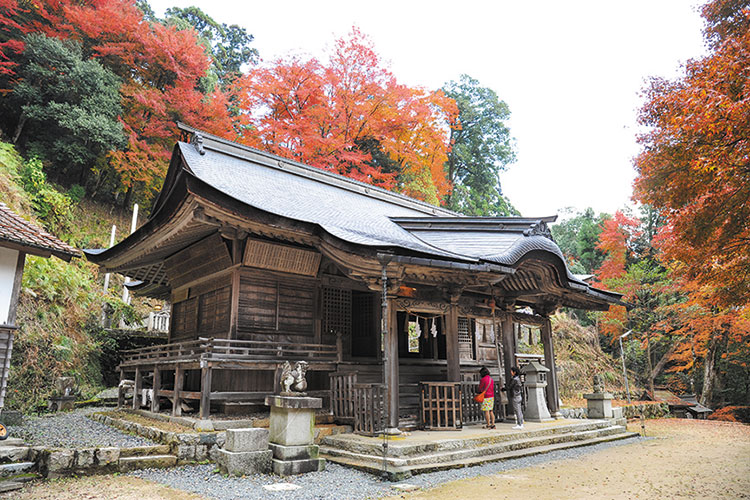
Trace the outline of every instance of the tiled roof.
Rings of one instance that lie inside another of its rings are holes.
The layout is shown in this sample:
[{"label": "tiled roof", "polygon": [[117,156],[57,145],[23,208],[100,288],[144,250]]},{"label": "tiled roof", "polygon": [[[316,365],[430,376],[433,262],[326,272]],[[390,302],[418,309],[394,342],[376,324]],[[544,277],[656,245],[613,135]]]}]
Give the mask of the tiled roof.
[{"label": "tiled roof", "polygon": [[81,254],[74,248],[50,234],[43,229],[25,220],[11,210],[4,203],[0,202],[0,247],[6,242],[22,249],[27,253],[44,256],[55,255],[64,260],[68,261],[73,257],[77,257]]}]

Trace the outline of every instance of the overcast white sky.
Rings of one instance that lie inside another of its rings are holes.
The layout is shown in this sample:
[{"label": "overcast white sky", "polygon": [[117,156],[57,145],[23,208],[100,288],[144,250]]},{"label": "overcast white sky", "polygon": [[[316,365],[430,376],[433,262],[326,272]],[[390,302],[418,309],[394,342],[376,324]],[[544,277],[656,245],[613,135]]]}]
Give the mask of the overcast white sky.
[{"label": "overcast white sky", "polygon": [[293,52],[322,57],[325,48],[356,25],[373,39],[375,47],[400,82],[436,89],[465,72],[496,91],[513,112],[509,126],[517,144],[518,160],[500,177],[504,192],[524,216],[558,214],[563,207],[593,208],[598,212],[612,212],[631,203],[632,157],[638,152],[636,114],[641,102],[638,93],[649,76],[675,77],[680,63],[704,53],[698,7],[706,2],[698,0],[595,0],[579,1],[539,0],[451,1],[381,0],[376,2],[279,0],[258,2],[229,0],[151,0],[152,7],[160,17],[167,7],[196,5],[219,22],[244,26],[255,38],[254,46],[265,61]]}]

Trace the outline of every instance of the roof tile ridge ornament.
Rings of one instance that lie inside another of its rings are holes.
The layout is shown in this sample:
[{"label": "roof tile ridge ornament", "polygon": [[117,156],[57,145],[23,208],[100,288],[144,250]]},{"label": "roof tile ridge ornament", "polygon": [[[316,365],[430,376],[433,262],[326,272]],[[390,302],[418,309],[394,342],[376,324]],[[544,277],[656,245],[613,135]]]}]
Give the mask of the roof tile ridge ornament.
[{"label": "roof tile ridge ornament", "polygon": [[205,155],[205,151],[203,143],[204,143],[204,139],[201,133],[196,131],[192,136],[190,142],[195,148],[197,152],[201,155]]},{"label": "roof tile ridge ornament", "polygon": [[523,231],[523,235],[528,237],[531,236],[542,236],[549,239],[554,241],[550,230],[545,221],[539,221],[531,224],[529,228]]}]

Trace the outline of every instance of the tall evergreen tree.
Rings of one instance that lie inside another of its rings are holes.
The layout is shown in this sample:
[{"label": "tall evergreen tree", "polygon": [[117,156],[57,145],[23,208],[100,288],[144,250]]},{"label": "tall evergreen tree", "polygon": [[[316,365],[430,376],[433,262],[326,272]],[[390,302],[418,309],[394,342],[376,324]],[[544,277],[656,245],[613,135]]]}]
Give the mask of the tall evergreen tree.
[{"label": "tall evergreen tree", "polygon": [[463,74],[458,82],[452,81],[443,86],[444,93],[455,100],[459,111],[458,126],[451,130],[451,150],[445,167],[448,180],[452,183],[453,189],[450,195],[446,197],[446,204],[448,208],[467,215],[511,215],[519,213],[503,195],[498,174],[516,159],[510,131],[505,123],[511,114],[507,104],[499,99],[496,93],[491,88],[482,87],[478,81]]}]

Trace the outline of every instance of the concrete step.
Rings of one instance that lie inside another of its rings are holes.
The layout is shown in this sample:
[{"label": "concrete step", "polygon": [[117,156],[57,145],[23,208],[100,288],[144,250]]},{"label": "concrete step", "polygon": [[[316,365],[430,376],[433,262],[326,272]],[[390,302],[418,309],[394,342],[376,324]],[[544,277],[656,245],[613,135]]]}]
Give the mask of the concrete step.
[{"label": "concrete step", "polygon": [[122,457],[119,459],[118,466],[120,472],[128,472],[133,470],[153,468],[166,468],[175,466],[177,463],[177,457],[173,455],[152,455],[148,456],[142,456]]},{"label": "concrete step", "polygon": [[0,478],[8,478],[17,475],[31,473],[35,465],[34,462],[16,462],[12,463],[0,464]]},{"label": "concrete step", "polygon": [[40,476],[36,474],[26,474],[26,475],[0,480],[0,493],[4,493],[17,490],[23,488],[24,484],[35,479],[39,478]]},{"label": "concrete step", "polygon": [[[393,441],[389,442],[389,455],[406,459],[411,456],[416,456],[460,449],[485,447],[504,442],[570,433],[584,432],[612,427],[612,421],[606,420],[590,420],[532,430],[527,430],[516,432],[489,432],[473,437],[461,437],[438,439],[428,442]],[[328,447],[346,450],[356,453],[370,455],[382,455],[382,441],[378,438],[370,438],[362,436],[342,435],[325,437],[322,444]]]},{"label": "concrete step", "polygon": [[30,455],[30,447],[22,446],[9,446],[5,447],[0,447],[0,463],[4,463],[13,462],[23,461],[28,459]]},{"label": "concrete step", "polygon": [[442,462],[450,462],[464,460],[469,460],[476,457],[484,457],[529,448],[533,448],[577,441],[582,441],[615,435],[625,432],[625,428],[618,426],[613,426],[606,428],[570,433],[531,437],[514,440],[477,448],[464,448],[460,450],[424,455],[406,460],[406,465],[411,466]]},{"label": "concrete step", "polygon": [[150,445],[148,446],[122,448],[120,452],[120,457],[138,457],[160,455],[167,455],[170,451],[170,445]]},{"label": "concrete step", "polygon": [[0,441],[0,448],[5,447],[10,447],[23,446],[24,444],[24,440],[20,438],[16,438],[8,437],[7,439]]},{"label": "concrete step", "polygon": [[[461,468],[490,462],[520,458],[564,449],[588,446],[606,442],[627,439],[640,436],[636,433],[625,432],[578,440],[566,441],[550,444],[513,450],[443,462],[414,465],[396,465],[386,462],[386,475],[390,481],[400,481],[416,474],[431,472],[455,468]],[[373,461],[372,457],[342,456],[330,456],[326,454],[325,458],[334,462],[377,475],[383,475],[383,465],[382,458],[378,461]]]}]

